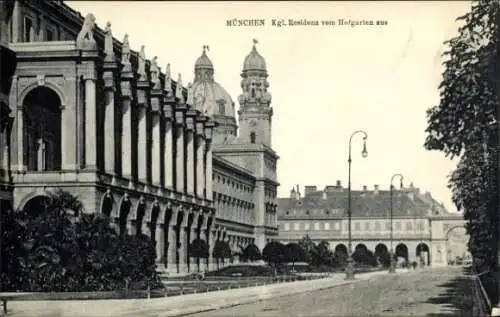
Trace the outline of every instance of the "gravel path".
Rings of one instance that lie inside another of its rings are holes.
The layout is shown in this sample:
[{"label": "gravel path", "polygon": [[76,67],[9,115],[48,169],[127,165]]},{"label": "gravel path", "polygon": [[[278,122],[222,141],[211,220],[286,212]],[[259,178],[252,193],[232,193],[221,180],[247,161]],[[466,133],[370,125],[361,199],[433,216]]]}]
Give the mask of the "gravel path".
[{"label": "gravel path", "polygon": [[409,316],[461,316],[454,304],[449,302],[453,296],[446,295],[453,288],[454,280],[463,273],[461,267],[449,267],[427,271],[419,271],[406,274],[381,276],[373,279],[336,287],[330,289],[283,297],[258,303],[247,304],[226,309],[195,314],[189,316],[218,317],[247,317],[256,316],[263,317],[280,316]]}]

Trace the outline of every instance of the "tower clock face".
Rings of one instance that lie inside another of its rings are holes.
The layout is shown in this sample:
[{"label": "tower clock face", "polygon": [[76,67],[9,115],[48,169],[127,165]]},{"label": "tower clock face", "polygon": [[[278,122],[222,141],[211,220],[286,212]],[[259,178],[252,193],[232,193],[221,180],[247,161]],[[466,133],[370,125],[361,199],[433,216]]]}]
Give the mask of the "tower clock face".
[{"label": "tower clock face", "polygon": [[256,120],[250,120],[249,124],[251,127],[255,127],[257,124]]}]

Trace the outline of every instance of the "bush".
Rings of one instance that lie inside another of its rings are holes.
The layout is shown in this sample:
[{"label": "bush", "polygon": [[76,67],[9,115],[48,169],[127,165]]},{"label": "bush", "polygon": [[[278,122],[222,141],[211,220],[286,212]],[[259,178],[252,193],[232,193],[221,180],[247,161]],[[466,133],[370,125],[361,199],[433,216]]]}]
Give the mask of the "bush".
[{"label": "bush", "polygon": [[262,257],[261,253],[258,247],[254,244],[250,244],[243,250],[242,255],[242,260],[247,261],[256,261],[261,259]]},{"label": "bush", "polygon": [[269,242],[264,248],[262,254],[262,258],[267,262],[272,265],[276,266],[285,262],[286,260],[286,253],[285,246],[278,242],[276,242],[272,241],[274,242]]},{"label": "bush", "polygon": [[80,214],[81,205],[76,198],[65,192],[59,192],[48,198],[46,207],[27,211],[2,213],[2,259],[1,286],[3,291],[55,292],[74,291],[111,291],[130,286],[137,288],[157,288],[162,286],[156,271],[155,261],[156,257],[155,247],[149,237],[142,235],[138,236],[118,235],[110,225],[108,220],[96,214]]}]

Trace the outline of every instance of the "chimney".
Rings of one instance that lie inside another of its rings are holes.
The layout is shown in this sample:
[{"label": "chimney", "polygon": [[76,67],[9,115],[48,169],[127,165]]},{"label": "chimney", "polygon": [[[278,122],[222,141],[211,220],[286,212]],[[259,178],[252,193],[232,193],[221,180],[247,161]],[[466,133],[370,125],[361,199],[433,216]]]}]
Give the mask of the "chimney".
[{"label": "chimney", "polygon": [[295,188],[292,187],[291,191],[290,192],[290,198],[292,198],[296,199],[297,197],[296,193]]},{"label": "chimney", "polygon": [[368,189],[367,190],[367,185],[363,185],[363,191],[367,191]]},{"label": "chimney", "polygon": [[296,196],[298,200],[301,198],[301,195],[298,183],[296,186]]},{"label": "chimney", "polygon": [[305,196],[308,196],[310,193],[318,191],[317,190],[317,186],[305,186]]},{"label": "chimney", "polygon": [[341,182],[342,181],[338,180],[336,182],[336,187],[341,188],[342,187]]},{"label": "chimney", "polygon": [[374,185],[374,194],[378,194],[379,189],[379,185],[375,184],[377,185]]}]

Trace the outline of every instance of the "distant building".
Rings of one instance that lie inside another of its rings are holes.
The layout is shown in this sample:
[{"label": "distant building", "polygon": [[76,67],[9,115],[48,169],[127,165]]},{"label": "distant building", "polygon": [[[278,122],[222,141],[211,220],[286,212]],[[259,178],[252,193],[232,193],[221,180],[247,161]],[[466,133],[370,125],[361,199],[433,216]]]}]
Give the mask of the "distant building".
[{"label": "distant building", "polygon": [[168,65],[162,73],[155,58],[147,60],[144,46],[137,52],[130,48],[127,35],[122,42],[112,37],[110,23],[103,29],[96,26],[94,15],[82,16],[61,1],[1,1],[0,30],[1,76],[0,87],[0,196],[1,210],[18,210],[39,205],[50,191],[61,188],[79,197],[87,212],[97,212],[109,217],[120,233],[146,233],[156,242],[158,265],[171,272],[183,272],[191,270],[194,262],[189,259],[189,245],[196,237],[207,241],[211,252],[216,240],[227,241],[234,253],[253,242],[261,248],[277,235],[276,200],[277,185],[276,168],[278,157],[271,147],[271,98],[265,61],[254,46],[244,60],[241,74],[242,94],[239,98],[239,135],[233,99],[214,79],[214,67],[205,50],[194,64],[195,78],[191,85],[184,86],[180,75],[174,79]]},{"label": "distant building", "polygon": [[[295,242],[307,235],[316,242],[323,240],[328,241],[332,250],[347,252],[348,246],[348,190],[338,180],[336,185],[326,186],[323,190],[318,190],[317,186],[305,186],[303,194],[298,186],[292,189],[288,198],[278,198],[278,206],[279,240],[284,243]],[[412,261],[417,259],[417,254],[427,259],[427,265],[433,261],[437,264],[444,264],[447,245],[448,233],[455,227],[447,227],[449,222],[456,226],[464,226],[460,215],[450,213],[428,193],[422,193],[411,184],[409,188],[393,188],[393,234],[392,247],[397,256]],[[351,190],[351,215],[352,251],[363,245],[373,252],[377,253],[391,248],[390,231],[391,227],[390,214],[390,191],[375,185],[370,189],[365,185],[362,190]],[[447,237],[441,239],[442,234]],[[440,233],[439,239],[436,233]]]}]

